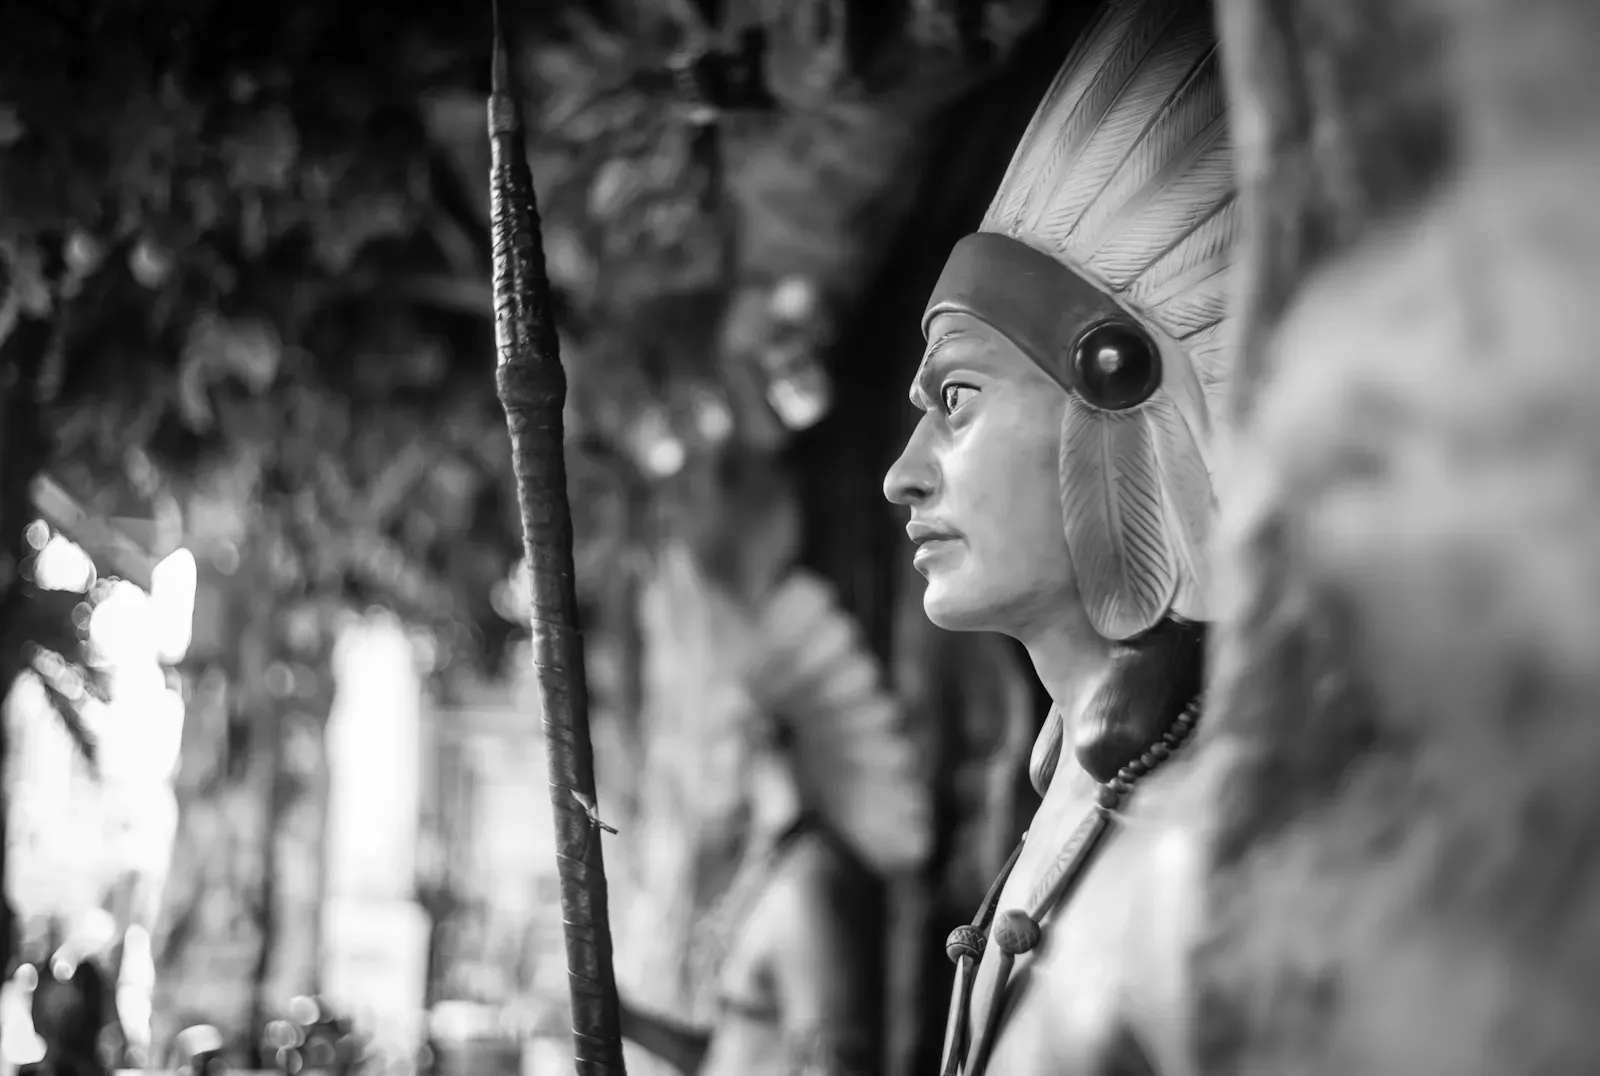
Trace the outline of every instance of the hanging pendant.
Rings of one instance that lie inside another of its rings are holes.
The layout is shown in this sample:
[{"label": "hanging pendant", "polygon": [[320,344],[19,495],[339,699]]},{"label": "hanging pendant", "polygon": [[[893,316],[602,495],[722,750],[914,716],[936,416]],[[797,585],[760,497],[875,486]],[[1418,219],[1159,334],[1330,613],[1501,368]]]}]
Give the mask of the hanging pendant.
[{"label": "hanging pendant", "polygon": [[[1118,809],[1137,784],[1185,744],[1198,722],[1204,699],[1197,696],[1152,746],[1096,790],[1095,805],[1048,864],[1022,908],[994,914],[999,894],[1015,866],[1023,845],[1018,845],[988,893],[972,926],[956,928],[946,948],[957,969],[942,1058],[941,1076],[982,1076],[1000,1023],[1008,977],[1017,957],[1035,948],[1042,936],[1042,919],[1069,898],[1106,836]],[[1001,952],[993,1000],[970,1051],[964,1051],[972,995],[991,917],[995,920],[991,938]],[[1035,768],[1051,755],[1047,734],[1035,748]],[[970,1058],[970,1065],[962,1065],[963,1052]]]},{"label": "hanging pendant", "polygon": [[1010,854],[988,891],[971,925],[958,926],[949,936],[946,945],[947,954],[957,968],[953,989],[952,1002],[947,1014],[947,1025],[940,1070],[941,1076],[959,1076],[966,1041],[968,1012],[977,970],[987,943],[987,934],[1000,893],[1014,868],[1026,843],[1028,833],[1024,833]]},{"label": "hanging pendant", "polygon": [[[983,933],[972,927],[961,927],[957,932],[971,932],[975,937],[962,937],[968,951],[960,953],[956,959],[956,970],[940,1068],[941,1076],[959,1076],[971,995],[979,959],[983,950]],[[951,951],[955,948],[953,933]]]},{"label": "hanging pendant", "polygon": [[997,914],[992,937],[1002,954],[994,989],[993,1000],[971,1051],[971,1064],[967,1076],[981,1076],[999,1024],[1008,978],[1017,956],[1032,951],[1042,936],[1041,920],[1068,894],[1094,856],[1109,825],[1110,811],[1097,804],[1076,828],[1067,842],[1051,861],[1023,909],[1011,909]]},{"label": "hanging pendant", "polygon": [[1083,820],[1066,843],[1053,859],[1039,880],[1025,905],[1025,912],[1035,920],[1040,920],[1069,895],[1071,888],[1081,876],[1100,844],[1110,824],[1112,813],[1107,807],[1097,804]]}]

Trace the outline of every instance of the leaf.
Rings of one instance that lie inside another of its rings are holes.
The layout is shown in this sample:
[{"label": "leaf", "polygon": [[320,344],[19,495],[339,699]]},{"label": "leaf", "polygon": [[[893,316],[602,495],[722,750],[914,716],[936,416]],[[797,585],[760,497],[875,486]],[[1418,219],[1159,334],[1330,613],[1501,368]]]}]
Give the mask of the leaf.
[{"label": "leaf", "polygon": [[1063,523],[1084,606],[1096,630],[1109,639],[1124,640],[1152,627],[1169,608],[1177,587],[1178,571],[1168,540],[1156,455],[1149,425],[1141,411],[1108,412],[1095,409],[1072,394],[1063,421],[1060,454],[1060,474]]}]

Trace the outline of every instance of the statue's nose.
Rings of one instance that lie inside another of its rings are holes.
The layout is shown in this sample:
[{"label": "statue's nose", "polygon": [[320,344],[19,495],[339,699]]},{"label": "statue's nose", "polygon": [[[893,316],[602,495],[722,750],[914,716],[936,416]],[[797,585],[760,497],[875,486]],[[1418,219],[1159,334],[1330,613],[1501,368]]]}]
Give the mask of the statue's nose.
[{"label": "statue's nose", "polygon": [[884,496],[892,503],[904,506],[914,506],[925,502],[932,496],[937,487],[938,472],[929,452],[923,423],[919,423],[900,456],[886,473],[883,485]]}]

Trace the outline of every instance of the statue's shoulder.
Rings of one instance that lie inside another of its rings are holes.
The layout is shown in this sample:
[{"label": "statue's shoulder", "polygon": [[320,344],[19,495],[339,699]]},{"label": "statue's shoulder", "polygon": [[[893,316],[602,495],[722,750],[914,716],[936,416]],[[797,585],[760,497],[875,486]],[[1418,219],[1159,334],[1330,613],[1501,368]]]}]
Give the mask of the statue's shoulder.
[{"label": "statue's shoulder", "polygon": [[1029,767],[1030,782],[1041,798],[1049,786],[1060,762],[1065,736],[1065,720],[1058,705],[1052,704],[1047,711],[1030,756]]}]

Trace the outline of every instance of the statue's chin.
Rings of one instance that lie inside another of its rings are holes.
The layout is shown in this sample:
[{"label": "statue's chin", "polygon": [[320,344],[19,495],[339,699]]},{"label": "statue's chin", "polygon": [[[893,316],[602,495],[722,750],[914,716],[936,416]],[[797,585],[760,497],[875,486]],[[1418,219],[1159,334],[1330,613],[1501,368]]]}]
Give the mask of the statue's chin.
[{"label": "statue's chin", "polygon": [[924,610],[930,621],[937,627],[951,631],[976,631],[989,630],[989,603],[964,594],[940,580],[930,579],[923,600]]}]

